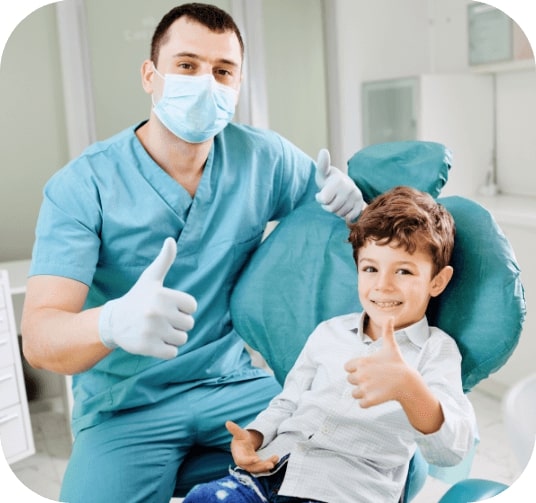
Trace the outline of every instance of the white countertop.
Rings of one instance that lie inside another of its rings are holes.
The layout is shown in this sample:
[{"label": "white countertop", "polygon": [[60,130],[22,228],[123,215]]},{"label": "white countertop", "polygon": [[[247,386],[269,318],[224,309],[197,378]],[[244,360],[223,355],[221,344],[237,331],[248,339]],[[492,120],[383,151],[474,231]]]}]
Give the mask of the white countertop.
[{"label": "white countertop", "polygon": [[524,227],[536,228],[536,198],[524,196],[515,196],[503,194],[499,194],[495,196],[484,196],[478,195],[473,199],[491,212],[499,224],[507,224]]}]

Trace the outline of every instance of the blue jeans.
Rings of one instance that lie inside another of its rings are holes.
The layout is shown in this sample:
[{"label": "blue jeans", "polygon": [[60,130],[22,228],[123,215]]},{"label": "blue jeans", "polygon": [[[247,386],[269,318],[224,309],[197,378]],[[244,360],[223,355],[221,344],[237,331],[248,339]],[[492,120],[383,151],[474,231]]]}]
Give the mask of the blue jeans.
[{"label": "blue jeans", "polygon": [[230,475],[212,482],[198,485],[192,489],[184,499],[184,503],[323,503],[319,501],[281,495],[277,494],[283,482],[286,470],[288,456],[280,461],[271,475],[266,476],[254,477],[244,470],[237,468],[230,470]]}]

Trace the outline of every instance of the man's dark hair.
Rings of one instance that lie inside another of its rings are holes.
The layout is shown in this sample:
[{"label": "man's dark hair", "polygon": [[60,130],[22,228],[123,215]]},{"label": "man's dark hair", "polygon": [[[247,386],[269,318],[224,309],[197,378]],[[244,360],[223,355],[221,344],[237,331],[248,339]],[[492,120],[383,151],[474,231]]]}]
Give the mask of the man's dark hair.
[{"label": "man's dark hair", "polygon": [[151,52],[150,57],[154,64],[157,65],[160,48],[166,41],[169,28],[177,19],[184,16],[205,26],[213,32],[220,33],[231,31],[235,33],[238,39],[241,48],[242,58],[244,53],[244,43],[240,32],[232,17],[225,11],[215,6],[202,3],[187,3],[173,8],[163,17],[157,26],[153,35],[151,43]]}]

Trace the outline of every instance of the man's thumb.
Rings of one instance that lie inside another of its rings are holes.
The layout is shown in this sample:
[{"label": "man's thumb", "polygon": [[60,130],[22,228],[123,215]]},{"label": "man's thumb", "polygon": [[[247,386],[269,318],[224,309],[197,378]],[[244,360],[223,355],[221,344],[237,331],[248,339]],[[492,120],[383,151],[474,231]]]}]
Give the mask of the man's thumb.
[{"label": "man's thumb", "polygon": [[164,242],[161,251],[152,263],[147,268],[143,273],[144,277],[159,282],[163,284],[165,278],[171,266],[175,260],[177,252],[177,245],[175,239],[168,237]]},{"label": "man's thumb", "polygon": [[331,168],[330,163],[330,155],[328,149],[321,149],[318,154],[317,159],[317,179],[318,177],[322,180],[325,180],[329,174]]}]

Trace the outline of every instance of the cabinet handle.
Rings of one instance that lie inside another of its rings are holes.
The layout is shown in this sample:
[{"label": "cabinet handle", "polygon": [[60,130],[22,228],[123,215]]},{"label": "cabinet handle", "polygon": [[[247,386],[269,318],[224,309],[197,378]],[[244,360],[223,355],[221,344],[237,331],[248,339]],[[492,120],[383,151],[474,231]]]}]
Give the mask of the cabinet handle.
[{"label": "cabinet handle", "polygon": [[0,417],[0,425],[2,425],[14,420],[15,420],[19,417],[18,416],[17,414],[12,414],[10,415],[5,415],[7,416]]},{"label": "cabinet handle", "polygon": [[13,375],[11,374],[7,374],[9,375],[0,376],[0,382],[9,381],[7,380],[13,379]]}]

